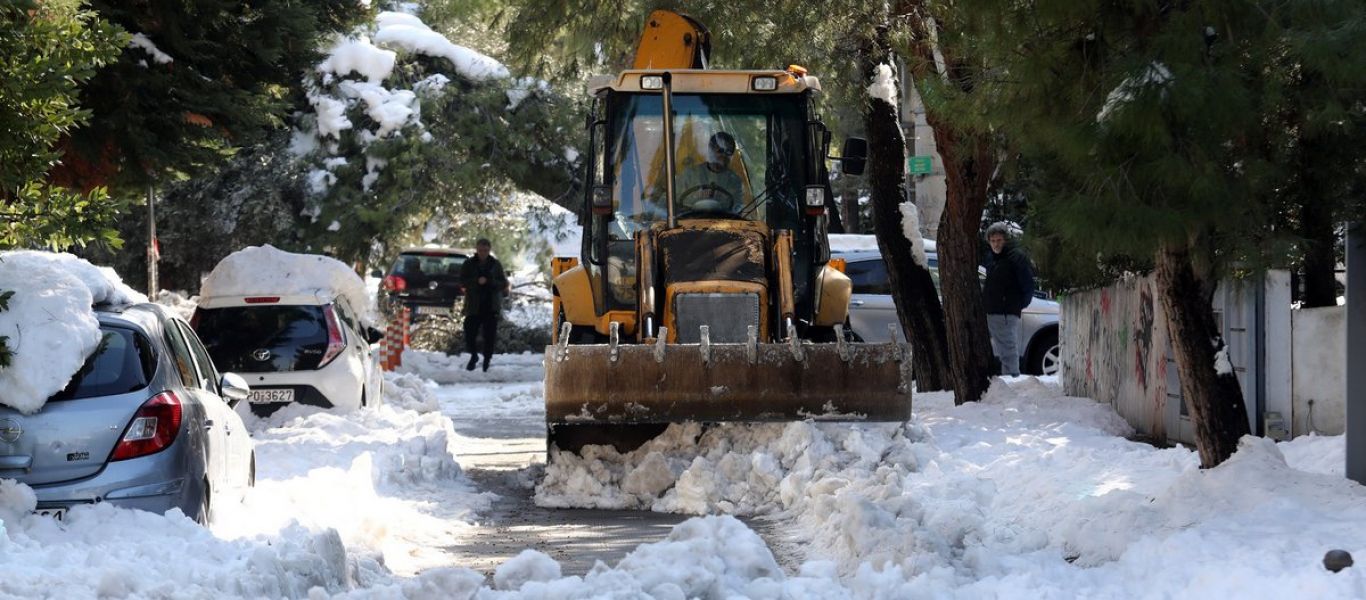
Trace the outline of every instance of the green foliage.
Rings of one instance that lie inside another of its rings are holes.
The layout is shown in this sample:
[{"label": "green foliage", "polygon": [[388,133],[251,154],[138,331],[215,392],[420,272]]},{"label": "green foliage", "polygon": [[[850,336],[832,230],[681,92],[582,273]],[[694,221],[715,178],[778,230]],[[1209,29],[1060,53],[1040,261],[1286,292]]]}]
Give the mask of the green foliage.
[{"label": "green foliage", "polygon": [[1361,135],[1363,78],[1363,9],[1361,3],[1323,0],[1302,3],[1213,1],[1174,6],[1151,0],[1122,4],[1085,0],[1038,7],[991,0],[974,0],[940,8],[956,32],[948,41],[981,60],[968,75],[992,90],[990,103],[965,104],[952,97],[935,98],[1002,131],[1019,152],[1039,168],[1030,187],[1035,228],[1061,261],[1056,264],[1075,285],[1098,281],[1117,269],[1147,262],[1160,244],[1194,241],[1198,270],[1227,274],[1234,267],[1272,264],[1295,234],[1283,219],[1287,203],[1327,201],[1324,197],[1293,200],[1288,184],[1307,174],[1288,155],[1304,151],[1295,140],[1324,135],[1334,137],[1332,160],[1319,160],[1317,179],[1334,181],[1340,192],[1360,186],[1362,167]]},{"label": "green foliage", "polygon": [[76,101],[79,86],[115,56],[128,37],[73,1],[30,2],[22,1],[0,5],[0,247],[36,247],[63,248],[90,242],[118,244],[111,225],[121,204],[111,201],[102,189],[82,195],[44,182],[48,172],[61,158],[57,142],[89,117]]},{"label": "green foliage", "polygon": [[296,104],[299,78],[319,61],[319,51],[330,34],[345,30],[368,13],[355,0],[327,0],[320,2],[287,2],[219,0],[124,2],[99,0],[91,3],[98,14],[132,34],[145,36],[169,61],[138,45],[126,44],[114,63],[104,68],[81,90],[81,104],[93,111],[90,124],[72,133],[69,161],[58,174],[58,180],[83,188],[104,184],[139,195],[149,181],[166,181],[222,162],[237,148],[262,141],[267,134],[284,126],[284,118]]}]

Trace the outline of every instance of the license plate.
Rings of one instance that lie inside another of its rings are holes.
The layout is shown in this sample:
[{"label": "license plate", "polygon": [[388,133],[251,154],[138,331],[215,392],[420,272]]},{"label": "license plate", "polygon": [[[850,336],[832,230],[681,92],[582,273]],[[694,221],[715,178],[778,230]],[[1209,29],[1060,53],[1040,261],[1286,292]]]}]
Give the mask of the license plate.
[{"label": "license plate", "polygon": [[256,389],[249,392],[247,399],[250,404],[290,403],[294,401],[294,389]]},{"label": "license plate", "polygon": [[67,509],[63,508],[51,508],[47,509],[38,509],[33,512],[38,515],[52,518],[59,521],[63,520]]},{"label": "license plate", "polygon": [[427,306],[417,306],[417,314],[432,315],[447,315],[451,314],[451,309],[447,307]]}]

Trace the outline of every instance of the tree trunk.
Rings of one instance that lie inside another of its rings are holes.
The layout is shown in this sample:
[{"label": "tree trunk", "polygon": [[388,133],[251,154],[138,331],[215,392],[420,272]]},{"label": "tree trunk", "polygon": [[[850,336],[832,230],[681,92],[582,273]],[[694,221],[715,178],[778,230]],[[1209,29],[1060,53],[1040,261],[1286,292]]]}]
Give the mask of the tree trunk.
[{"label": "tree trunk", "polygon": [[[868,179],[873,210],[873,227],[888,273],[891,291],[903,332],[912,347],[912,364],[918,391],[945,390],[950,370],[946,348],[947,340],[942,308],[927,265],[916,264],[911,243],[903,233],[900,205],[905,199],[904,177],[905,143],[896,108],[885,101],[869,98],[864,107],[864,120],[869,144]],[[890,60],[885,40],[867,40],[860,48],[860,57],[866,80],[870,81],[877,66]]]},{"label": "tree trunk", "polygon": [[956,404],[979,400],[989,387],[991,371],[991,346],[978,275],[979,257],[978,235],[995,162],[988,143],[975,137],[961,136],[948,124],[929,112],[928,116],[946,172],[947,193],[944,212],[937,242],[941,289],[943,296]]},{"label": "tree trunk", "polygon": [[841,194],[841,202],[843,209],[845,230],[849,233],[859,234],[864,232],[858,202],[859,195],[857,188],[847,188]]},{"label": "tree trunk", "polygon": [[[1213,284],[1196,274],[1189,246],[1179,244],[1166,244],[1159,250],[1156,262],[1158,292],[1167,316],[1173,351],[1180,375],[1181,391],[1194,427],[1197,448],[1204,468],[1217,466],[1233,454],[1241,437],[1250,433],[1245,403],[1235,374],[1227,361],[1227,349],[1214,317],[1212,305]],[[1220,372],[1220,363],[1226,372]]]}]

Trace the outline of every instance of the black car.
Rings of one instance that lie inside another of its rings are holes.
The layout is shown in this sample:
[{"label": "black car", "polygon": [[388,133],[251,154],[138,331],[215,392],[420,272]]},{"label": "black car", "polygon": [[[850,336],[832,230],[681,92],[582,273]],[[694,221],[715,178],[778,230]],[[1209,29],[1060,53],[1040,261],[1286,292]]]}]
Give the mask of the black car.
[{"label": "black car", "polygon": [[402,306],[410,307],[413,319],[427,316],[453,316],[465,292],[460,280],[460,271],[463,264],[474,252],[469,250],[437,247],[405,249],[397,258],[382,282],[379,292],[378,304],[386,317],[392,315],[395,309]]}]

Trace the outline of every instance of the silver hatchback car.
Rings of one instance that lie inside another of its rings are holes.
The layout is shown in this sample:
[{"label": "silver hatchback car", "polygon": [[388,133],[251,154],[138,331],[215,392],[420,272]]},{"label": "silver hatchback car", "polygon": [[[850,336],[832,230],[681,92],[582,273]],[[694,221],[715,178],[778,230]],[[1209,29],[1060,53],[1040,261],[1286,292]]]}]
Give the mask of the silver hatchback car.
[{"label": "silver hatchback car", "polygon": [[[890,285],[885,265],[879,251],[866,249],[843,251],[834,251],[831,256],[846,260],[846,273],[852,280],[853,286],[849,319],[850,328],[859,339],[869,342],[885,342],[890,339],[889,325],[897,325],[898,335],[900,330],[896,309],[890,294]],[[1021,373],[1036,375],[1055,375],[1060,369],[1059,331],[1059,304],[1036,296],[1021,315]],[[937,289],[939,283],[937,264],[937,254],[927,239],[927,261]]]},{"label": "silver hatchback car", "polygon": [[122,306],[96,306],[102,339],[94,352],[64,390],[50,398],[40,411],[29,416],[0,405],[0,478],[19,480],[36,491],[38,512],[60,517],[74,505],[103,502],[161,513],[176,508],[201,523],[208,523],[214,502],[239,501],[254,481],[255,465],[253,443],[233,406],[248,394],[247,384],[233,373],[220,376],[197,337],[187,324],[153,303]]}]

